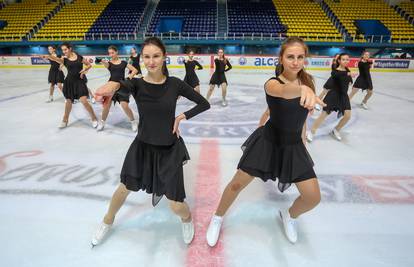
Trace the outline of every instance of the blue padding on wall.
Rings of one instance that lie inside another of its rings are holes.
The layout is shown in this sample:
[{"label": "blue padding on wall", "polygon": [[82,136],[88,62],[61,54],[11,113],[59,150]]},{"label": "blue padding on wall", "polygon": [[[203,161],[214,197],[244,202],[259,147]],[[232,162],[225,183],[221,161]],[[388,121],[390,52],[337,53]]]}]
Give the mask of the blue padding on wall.
[{"label": "blue padding on wall", "polygon": [[355,20],[355,24],[358,30],[363,34],[365,38],[371,38],[371,36],[377,36],[375,37],[374,38],[374,42],[380,42],[381,40],[381,36],[383,36],[382,41],[386,41],[390,39],[391,35],[391,33],[389,29],[379,20]]},{"label": "blue padding on wall", "polygon": [[182,31],[183,26],[184,22],[184,18],[182,17],[161,17],[159,23],[158,27],[158,31],[159,33],[172,32],[176,32],[178,33]]}]

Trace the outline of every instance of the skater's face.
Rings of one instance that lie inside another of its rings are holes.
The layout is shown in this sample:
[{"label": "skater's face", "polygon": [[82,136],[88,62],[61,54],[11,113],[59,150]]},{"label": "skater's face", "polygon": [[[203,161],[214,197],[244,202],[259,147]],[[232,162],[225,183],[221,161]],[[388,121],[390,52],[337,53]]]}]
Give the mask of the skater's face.
[{"label": "skater's face", "polygon": [[162,73],[162,68],[164,63],[165,57],[165,55],[161,49],[157,46],[152,44],[149,44],[144,47],[142,51],[142,55],[144,64],[149,73]]},{"label": "skater's face", "polygon": [[108,49],[108,55],[113,59],[118,57],[118,52],[112,49]]},{"label": "skater's face", "polygon": [[51,54],[55,53],[56,49],[54,47],[50,46],[49,45],[48,50],[49,54]]},{"label": "skater's face", "polygon": [[66,47],[68,46],[63,45],[62,47],[61,45],[62,52],[65,56],[69,56],[72,50],[73,49]]},{"label": "skater's face", "polygon": [[131,48],[130,53],[130,54],[135,55],[136,53],[136,49],[135,48]]},{"label": "skater's face", "polygon": [[363,55],[363,59],[366,60],[368,60],[370,57],[370,53],[369,52],[365,52]]},{"label": "skater's face", "polygon": [[301,44],[294,44],[289,46],[284,50],[284,51],[281,57],[281,62],[283,66],[284,71],[297,74],[298,73],[303,69],[305,63],[306,53],[305,49],[304,48]]},{"label": "skater's face", "polygon": [[339,60],[339,65],[345,68],[346,67],[348,66],[350,60],[349,55],[342,55]]},{"label": "skater's face", "polygon": [[188,55],[189,59],[191,59],[192,60],[194,56],[194,52],[192,51],[190,51]]},{"label": "skater's face", "polygon": [[220,58],[224,57],[224,51],[221,49],[219,49],[217,55],[218,53],[218,57]]}]

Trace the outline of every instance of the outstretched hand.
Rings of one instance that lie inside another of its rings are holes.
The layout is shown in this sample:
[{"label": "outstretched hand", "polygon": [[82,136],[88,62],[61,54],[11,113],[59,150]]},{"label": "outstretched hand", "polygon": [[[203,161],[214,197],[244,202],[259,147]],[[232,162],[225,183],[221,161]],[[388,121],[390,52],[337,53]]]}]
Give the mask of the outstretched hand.
[{"label": "outstretched hand", "polygon": [[315,106],[315,104],[318,104],[322,106],[323,107],[327,106],[326,105],[315,93],[310,87],[302,85],[301,87],[302,91],[301,89],[300,105],[309,110],[313,110]]}]

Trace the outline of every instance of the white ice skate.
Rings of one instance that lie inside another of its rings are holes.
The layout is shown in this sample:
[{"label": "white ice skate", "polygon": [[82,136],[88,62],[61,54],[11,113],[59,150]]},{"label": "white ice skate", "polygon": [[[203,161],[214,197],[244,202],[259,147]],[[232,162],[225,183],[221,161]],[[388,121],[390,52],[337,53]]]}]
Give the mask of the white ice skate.
[{"label": "white ice skate", "polygon": [[97,131],[103,131],[103,130],[105,126],[105,121],[101,120],[98,125],[97,127]]},{"label": "white ice skate", "polygon": [[113,225],[105,224],[103,221],[99,226],[94,235],[91,241],[92,248],[97,245],[99,245],[108,233],[112,226]]},{"label": "white ice skate", "polygon": [[296,220],[296,219],[291,218],[288,210],[279,210],[279,215],[282,221],[284,229],[285,234],[288,240],[292,243],[296,243],[297,239]]},{"label": "white ice skate", "polygon": [[182,234],[185,245],[186,243],[187,245],[191,243],[194,237],[194,233],[195,233],[193,221],[189,222],[182,222]]},{"label": "white ice skate", "polygon": [[341,141],[342,139],[341,135],[340,135],[339,131],[338,131],[335,129],[333,129],[331,133],[331,134],[336,140]]},{"label": "white ice skate", "polygon": [[214,247],[216,244],[218,240],[220,233],[221,226],[223,221],[223,217],[215,215],[212,218],[207,231],[206,236],[207,242],[210,247]]}]

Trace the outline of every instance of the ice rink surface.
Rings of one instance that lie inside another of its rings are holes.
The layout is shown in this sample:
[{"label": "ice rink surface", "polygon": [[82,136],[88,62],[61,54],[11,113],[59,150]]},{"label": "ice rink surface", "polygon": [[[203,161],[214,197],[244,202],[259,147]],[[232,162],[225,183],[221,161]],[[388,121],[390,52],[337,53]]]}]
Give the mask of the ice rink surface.
[{"label": "ice rink surface", "polygon": [[[1,69],[0,74],[0,265],[5,267],[124,266],[334,266],[414,266],[414,73],[373,72],[374,94],[369,103],[369,111],[358,107],[364,94],[360,93],[352,100],[352,120],[343,130],[343,142],[338,142],[328,134],[336,122],[336,115],[331,115],[323,125],[308,148],[314,161],[322,192],[322,202],[317,208],[299,218],[299,240],[294,246],[285,239],[277,213],[277,209],[288,207],[298,194],[294,185],[284,195],[278,192],[273,182],[264,183],[257,179],[243,191],[226,216],[220,242],[216,248],[209,248],[205,241],[205,232],[223,189],[233,176],[241,153],[240,146],[244,140],[256,127],[261,114],[266,108],[263,87],[264,82],[272,75],[272,71],[234,70],[227,73],[229,83],[227,108],[220,105],[221,92],[217,89],[212,97],[212,109],[182,124],[181,131],[192,159],[184,168],[187,200],[192,210],[196,228],[196,237],[189,247],[182,242],[180,221],[171,212],[164,198],[156,208],[151,207],[151,196],[141,192],[131,194],[116,220],[112,234],[102,245],[91,250],[90,239],[107,208],[112,194],[119,181],[119,174],[125,154],[135,135],[129,128],[129,124],[119,105],[112,107],[105,131],[95,132],[81,103],[75,104],[70,119],[69,127],[63,130],[57,128],[63,116],[64,98],[56,91],[54,103],[44,103],[48,96],[47,69]],[[106,70],[97,68],[88,73],[89,86],[93,91],[110,77]],[[312,71],[319,92],[330,73],[326,71]],[[202,93],[206,95],[210,71],[198,71]],[[184,99],[179,99],[177,113],[187,110],[192,104]],[[171,75],[184,78],[183,69],[170,69]],[[99,116],[102,109],[98,103],[92,106]],[[135,103],[132,99],[130,105],[137,116]],[[308,119],[308,126],[312,124],[317,114]]]}]

